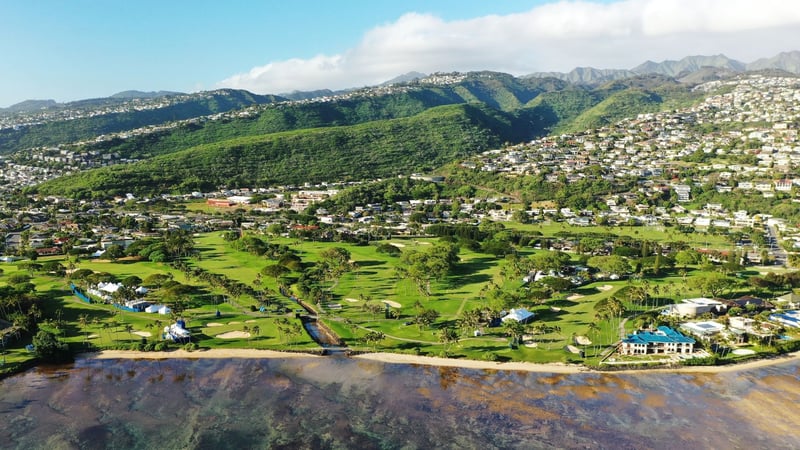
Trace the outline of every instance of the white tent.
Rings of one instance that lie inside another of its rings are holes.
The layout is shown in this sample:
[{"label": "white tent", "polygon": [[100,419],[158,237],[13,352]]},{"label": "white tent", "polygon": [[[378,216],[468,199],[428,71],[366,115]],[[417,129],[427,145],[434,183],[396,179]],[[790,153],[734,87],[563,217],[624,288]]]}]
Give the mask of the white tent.
[{"label": "white tent", "polygon": [[515,309],[511,309],[507,315],[501,318],[501,321],[506,322],[510,320],[513,320],[524,323],[528,321],[533,319],[534,313],[530,312],[525,308],[519,308]]},{"label": "white tent", "polygon": [[97,289],[101,291],[108,292],[106,293],[112,294],[116,292],[122,287],[122,283],[110,283],[101,282],[97,284]]},{"label": "white tent", "polygon": [[145,308],[145,312],[150,313],[158,313],[160,309],[164,307],[164,305],[151,305]]}]

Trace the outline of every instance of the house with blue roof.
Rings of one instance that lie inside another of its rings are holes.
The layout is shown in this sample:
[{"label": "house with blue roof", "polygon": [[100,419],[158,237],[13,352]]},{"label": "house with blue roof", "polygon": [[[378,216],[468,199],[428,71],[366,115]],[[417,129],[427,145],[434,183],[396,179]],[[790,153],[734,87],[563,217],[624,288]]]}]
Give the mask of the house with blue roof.
[{"label": "house with blue roof", "polygon": [[694,349],[695,340],[682,334],[677,331],[665,326],[660,326],[655,331],[647,330],[642,330],[636,331],[628,336],[620,342],[618,349],[620,354],[625,355],[668,354],[692,354]]},{"label": "house with blue roof", "polygon": [[796,328],[800,328],[800,310],[790,310],[779,313],[774,313],[768,316],[770,321],[777,322],[790,327]]}]

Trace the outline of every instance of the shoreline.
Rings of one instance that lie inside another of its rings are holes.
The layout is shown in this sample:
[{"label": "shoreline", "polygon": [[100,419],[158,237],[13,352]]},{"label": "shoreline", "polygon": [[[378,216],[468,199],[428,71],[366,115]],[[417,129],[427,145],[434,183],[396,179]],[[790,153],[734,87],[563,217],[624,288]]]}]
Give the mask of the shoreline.
[{"label": "shoreline", "polygon": [[352,356],[354,358],[378,361],[386,363],[409,364],[477,369],[532,372],[539,373],[578,374],[584,373],[607,374],[681,373],[724,373],[755,369],[795,361],[800,362],[800,351],[768,358],[756,359],[736,364],[709,366],[686,366],[620,369],[606,370],[600,370],[582,365],[559,363],[503,362],[495,362],[410,355],[406,354],[382,353],[370,353]]},{"label": "shoreline", "polygon": [[288,352],[264,349],[235,349],[211,349],[188,351],[181,349],[159,352],[153,352],[121,350],[102,350],[98,352],[83,353],[77,354],[75,360],[86,359],[135,359],[152,360],[175,359],[256,359],[303,358],[316,358],[322,356],[313,353],[295,352]]},{"label": "shoreline", "polygon": [[[580,374],[585,373],[607,374],[682,373],[726,373],[760,368],[790,362],[800,362],[800,352],[796,352],[772,357],[752,360],[740,363],[714,366],[686,366],[600,370],[582,365],[559,363],[496,362],[462,359],[455,359],[396,353],[374,352],[347,356],[348,358],[381,362],[391,364],[405,364],[472,369],[507,371],[520,371],[534,373]],[[175,359],[243,359],[320,358],[325,356],[312,353],[254,349],[209,349],[190,352],[180,349],[164,352],[147,352],[120,350],[105,350],[94,353],[84,353],[77,355],[75,359],[135,359],[152,360]]]}]

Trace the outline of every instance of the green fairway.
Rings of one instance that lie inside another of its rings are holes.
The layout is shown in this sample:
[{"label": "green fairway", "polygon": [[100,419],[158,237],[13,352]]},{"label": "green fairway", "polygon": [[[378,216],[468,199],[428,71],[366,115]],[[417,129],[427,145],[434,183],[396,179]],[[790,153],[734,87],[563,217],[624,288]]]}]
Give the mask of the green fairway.
[{"label": "green fairway", "polygon": [[540,232],[544,236],[550,237],[565,234],[575,235],[594,234],[624,236],[656,242],[684,242],[693,247],[700,247],[719,250],[728,250],[734,248],[734,244],[727,240],[725,234],[712,234],[700,231],[692,233],[682,233],[673,227],[655,226],[582,226],[572,225],[565,222],[548,222],[532,224],[509,223],[507,227],[520,230]]}]

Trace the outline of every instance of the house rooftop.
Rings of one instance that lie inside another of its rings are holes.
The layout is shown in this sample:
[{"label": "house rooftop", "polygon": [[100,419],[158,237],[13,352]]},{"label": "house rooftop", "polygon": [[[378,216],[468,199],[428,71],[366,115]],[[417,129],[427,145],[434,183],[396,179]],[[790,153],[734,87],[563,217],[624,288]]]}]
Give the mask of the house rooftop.
[{"label": "house rooftop", "polygon": [[684,330],[699,336],[704,336],[713,334],[718,333],[724,330],[725,326],[717,322],[709,321],[704,321],[702,322],[691,322],[683,323],[680,327]]},{"label": "house rooftop", "polygon": [[669,343],[673,342],[678,343],[695,343],[694,339],[685,336],[677,331],[665,326],[659,326],[656,331],[638,331],[631,334],[622,342],[638,344],[663,343]]}]

